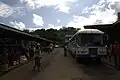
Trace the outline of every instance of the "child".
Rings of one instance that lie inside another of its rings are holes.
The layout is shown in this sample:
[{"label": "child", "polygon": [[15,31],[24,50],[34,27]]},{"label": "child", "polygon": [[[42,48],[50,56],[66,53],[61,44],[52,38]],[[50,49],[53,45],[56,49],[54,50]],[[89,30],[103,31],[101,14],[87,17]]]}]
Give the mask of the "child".
[{"label": "child", "polygon": [[35,70],[35,68],[38,67],[38,71],[40,71],[40,68],[41,64],[40,66],[41,57],[37,54],[35,57],[35,64],[33,68],[34,72]]}]

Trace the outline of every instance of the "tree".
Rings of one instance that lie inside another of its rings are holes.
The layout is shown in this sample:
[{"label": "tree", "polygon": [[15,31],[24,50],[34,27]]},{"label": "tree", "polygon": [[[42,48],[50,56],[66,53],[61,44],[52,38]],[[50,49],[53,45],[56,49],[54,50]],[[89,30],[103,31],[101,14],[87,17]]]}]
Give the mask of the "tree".
[{"label": "tree", "polygon": [[[64,43],[65,41],[65,35],[73,35],[77,30],[77,29],[73,27],[70,27],[66,28],[68,27],[64,27],[60,29],[59,30],[51,28],[46,30],[44,29],[39,29],[28,33],[35,35],[39,35],[39,36],[47,39],[50,40],[57,42]],[[26,29],[25,32],[27,32]]]},{"label": "tree", "polygon": [[27,33],[31,32],[27,29],[24,29],[23,32]]}]

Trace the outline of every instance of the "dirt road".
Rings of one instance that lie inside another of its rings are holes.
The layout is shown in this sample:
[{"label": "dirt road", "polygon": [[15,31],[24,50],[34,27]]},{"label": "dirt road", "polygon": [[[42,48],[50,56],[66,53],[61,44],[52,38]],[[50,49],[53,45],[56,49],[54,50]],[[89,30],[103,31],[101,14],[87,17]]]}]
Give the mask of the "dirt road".
[{"label": "dirt road", "polygon": [[41,73],[32,80],[40,80],[38,79],[45,80],[120,80],[120,71],[116,70],[117,69],[111,68],[109,67],[104,64],[98,64],[91,62],[88,61],[87,63],[77,63],[71,55],[69,55],[66,57],[64,57],[64,56],[63,52],[64,53],[63,49],[59,49],[59,51],[58,55],[55,56],[54,60],[50,66],[43,72]]},{"label": "dirt road", "polygon": [[42,72],[32,80],[40,80],[38,79],[45,80],[77,80],[74,78],[78,78],[78,80],[79,80],[83,79],[85,75],[82,70],[78,69],[80,70],[77,69],[76,64],[75,66],[73,62],[72,64],[72,62],[68,57],[64,57],[63,53],[63,49],[60,49],[59,52],[55,57],[53,61],[49,67],[43,72]]},{"label": "dirt road", "polygon": [[105,65],[101,64],[98,65],[89,63],[85,64],[77,63],[73,58],[71,55],[69,55],[66,57],[65,58],[63,52],[64,52],[62,48],[58,48],[60,49],[56,49],[57,54],[53,57],[49,57],[48,61],[51,61],[48,63],[50,63],[48,67],[46,67],[44,71],[40,72],[33,72],[31,71],[32,67],[31,68],[32,64],[32,63],[27,64],[9,73],[1,78],[0,79],[1,80],[120,80],[120,71],[116,70],[112,68],[106,67]]}]

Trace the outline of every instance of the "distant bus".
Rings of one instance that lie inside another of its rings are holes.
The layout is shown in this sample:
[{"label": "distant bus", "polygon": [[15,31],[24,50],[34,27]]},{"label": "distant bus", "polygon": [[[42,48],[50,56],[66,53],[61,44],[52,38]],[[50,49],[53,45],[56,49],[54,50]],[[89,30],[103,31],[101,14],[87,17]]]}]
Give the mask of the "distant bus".
[{"label": "distant bus", "polygon": [[107,49],[105,44],[104,43],[104,32],[101,31],[97,29],[84,29],[80,30],[73,35],[68,42],[68,50],[76,59],[85,58],[90,58],[94,59],[93,58],[99,61],[100,61],[102,57],[107,55]]}]

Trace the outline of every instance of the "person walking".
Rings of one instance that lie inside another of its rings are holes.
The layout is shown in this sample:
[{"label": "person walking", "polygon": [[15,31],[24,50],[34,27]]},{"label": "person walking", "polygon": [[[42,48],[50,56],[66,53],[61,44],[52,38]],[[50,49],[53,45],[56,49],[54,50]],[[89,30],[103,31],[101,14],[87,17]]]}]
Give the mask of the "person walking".
[{"label": "person walking", "polygon": [[34,59],[34,63],[33,70],[34,72],[36,67],[38,68],[38,73],[40,71],[41,61],[42,57],[38,54],[36,54]]},{"label": "person walking", "polygon": [[39,42],[36,47],[36,53],[42,54],[41,53],[41,48]]}]

